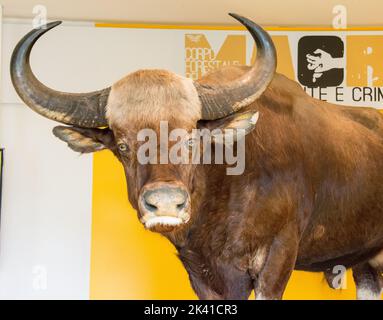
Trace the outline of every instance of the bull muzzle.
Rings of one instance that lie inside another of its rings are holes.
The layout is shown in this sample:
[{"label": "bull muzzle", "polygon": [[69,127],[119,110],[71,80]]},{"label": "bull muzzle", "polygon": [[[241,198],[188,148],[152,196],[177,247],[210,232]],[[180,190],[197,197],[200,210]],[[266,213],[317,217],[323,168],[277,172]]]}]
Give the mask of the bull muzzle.
[{"label": "bull muzzle", "polygon": [[141,192],[139,198],[139,208],[141,217],[141,221],[145,226],[148,229],[159,232],[168,232],[188,222],[190,218],[190,198],[189,194],[184,186],[176,183],[167,183],[157,182],[146,185]]}]

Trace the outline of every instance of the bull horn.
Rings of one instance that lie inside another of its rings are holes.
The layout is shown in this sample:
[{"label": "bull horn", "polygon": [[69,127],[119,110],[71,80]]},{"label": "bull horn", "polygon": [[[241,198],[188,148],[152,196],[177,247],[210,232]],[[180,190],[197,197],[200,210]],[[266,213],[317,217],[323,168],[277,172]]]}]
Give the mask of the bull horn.
[{"label": "bull horn", "polygon": [[199,95],[202,106],[202,119],[207,120],[212,120],[222,118],[235,112],[255,101],[266,89],[273,78],[276,68],[276,51],[272,40],[266,31],[265,31],[258,25],[247,18],[231,13],[229,15],[237,20],[246,27],[252,36],[257,46],[257,53],[254,65],[244,74],[235,80],[219,83],[212,83],[208,80],[201,79],[196,81],[195,85]]},{"label": "bull horn", "polygon": [[56,91],[47,87],[38,80],[33,73],[30,66],[30,53],[33,46],[38,39],[49,30],[61,24],[61,21],[56,21],[34,29],[20,40],[13,52],[11,60],[10,69],[12,82],[16,91],[25,104],[38,113],[50,119],[66,124],[91,128],[107,126],[105,114],[105,108],[110,90],[110,88],[88,93],[67,93]]}]

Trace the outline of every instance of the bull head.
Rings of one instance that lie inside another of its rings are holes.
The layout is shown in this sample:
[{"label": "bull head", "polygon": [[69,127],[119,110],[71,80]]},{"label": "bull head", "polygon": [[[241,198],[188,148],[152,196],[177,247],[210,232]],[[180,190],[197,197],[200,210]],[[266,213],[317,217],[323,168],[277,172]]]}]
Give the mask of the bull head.
[{"label": "bull head", "polygon": [[[56,126],[53,131],[56,136],[67,143],[73,150],[83,153],[111,149],[122,163],[126,174],[130,201],[138,213],[140,219],[148,229],[164,232],[170,231],[186,224],[191,218],[191,209],[193,181],[196,166],[168,164],[164,166],[151,164],[142,165],[135,160],[138,145],[137,132],[146,127],[158,132],[160,119],[168,121],[170,128],[182,128],[188,131],[201,125],[224,128],[235,122],[240,115],[240,110],[253,102],[264,92],[274,76],[276,65],[276,52],[271,38],[260,26],[245,18],[235,14],[230,14],[247,28],[257,45],[256,61],[252,67],[243,67],[237,76],[227,75],[224,70],[220,70],[199,80],[193,81],[164,70],[140,70],[130,74],[110,87],[102,90],[88,93],[68,93],[56,91],[45,86],[34,76],[29,63],[30,52],[36,41],[44,34],[62,22],[53,22],[30,32],[16,46],[11,59],[11,78],[16,91],[25,104],[41,115],[70,126]],[[243,121],[243,114],[239,121],[249,133],[252,121]]]}]

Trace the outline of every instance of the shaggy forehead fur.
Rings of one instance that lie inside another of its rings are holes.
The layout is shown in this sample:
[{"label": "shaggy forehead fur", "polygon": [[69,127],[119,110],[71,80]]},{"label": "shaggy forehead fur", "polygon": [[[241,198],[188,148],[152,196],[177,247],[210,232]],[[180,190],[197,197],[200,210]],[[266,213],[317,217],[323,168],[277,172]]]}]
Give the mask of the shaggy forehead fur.
[{"label": "shaggy forehead fur", "polygon": [[111,127],[122,128],[133,125],[154,122],[161,120],[174,121],[185,126],[191,125],[201,118],[201,104],[199,100],[198,94],[192,80],[180,76],[165,70],[139,70],[125,77],[113,85],[110,93],[106,110],[106,116]]}]

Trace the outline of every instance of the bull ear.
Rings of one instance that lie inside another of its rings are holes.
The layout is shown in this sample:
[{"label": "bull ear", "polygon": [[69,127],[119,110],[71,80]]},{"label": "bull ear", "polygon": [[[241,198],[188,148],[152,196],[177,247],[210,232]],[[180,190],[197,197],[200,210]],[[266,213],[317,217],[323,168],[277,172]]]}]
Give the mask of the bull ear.
[{"label": "bull ear", "polygon": [[208,121],[201,121],[197,124],[199,129],[207,129],[211,131],[212,137],[216,142],[225,141],[230,141],[234,142],[243,137],[249,133],[254,129],[259,117],[259,112],[249,111],[248,112],[236,113],[221,119]]},{"label": "bull ear", "polygon": [[95,129],[74,127],[60,126],[56,126],[53,130],[53,134],[57,137],[63,141],[67,142],[68,146],[74,151],[84,153],[88,153],[98,151],[105,149],[114,149],[115,145],[113,133],[109,128],[103,129]]}]

